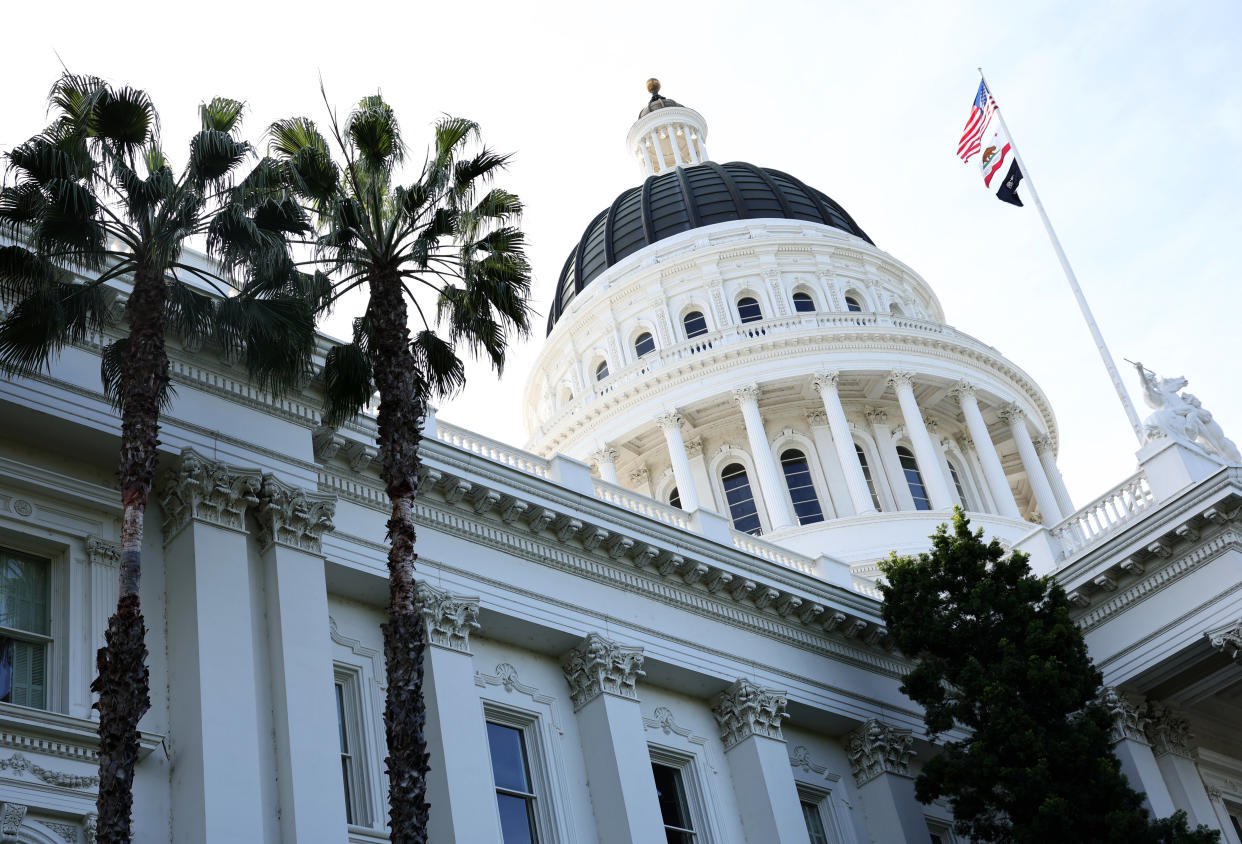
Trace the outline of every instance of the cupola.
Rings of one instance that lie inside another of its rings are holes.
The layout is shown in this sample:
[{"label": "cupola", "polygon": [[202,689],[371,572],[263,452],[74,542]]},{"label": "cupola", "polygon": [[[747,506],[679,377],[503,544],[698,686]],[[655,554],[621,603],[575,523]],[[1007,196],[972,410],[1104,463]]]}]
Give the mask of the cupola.
[{"label": "cupola", "polygon": [[661,174],[677,167],[694,165],[710,160],[706,147],[707,125],[703,117],[696,111],[660,94],[660,83],[656,78],[647,79],[647,88],[652,98],[640,112],[627,137],[627,147],[638,162],[644,177]]}]

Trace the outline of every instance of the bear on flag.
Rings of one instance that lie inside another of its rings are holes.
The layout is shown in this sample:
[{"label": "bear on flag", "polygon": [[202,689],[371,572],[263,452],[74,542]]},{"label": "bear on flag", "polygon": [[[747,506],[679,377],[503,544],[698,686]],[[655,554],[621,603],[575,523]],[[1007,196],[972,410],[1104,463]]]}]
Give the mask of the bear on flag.
[{"label": "bear on flag", "polygon": [[1002,125],[992,131],[990,139],[985,143],[980,144],[980,167],[985,185],[990,188],[998,173],[1007,167],[1006,175],[1000,180],[996,195],[1003,201],[1019,206],[1024,205],[1015,192],[1023,176],[1013,151],[1013,145]]}]

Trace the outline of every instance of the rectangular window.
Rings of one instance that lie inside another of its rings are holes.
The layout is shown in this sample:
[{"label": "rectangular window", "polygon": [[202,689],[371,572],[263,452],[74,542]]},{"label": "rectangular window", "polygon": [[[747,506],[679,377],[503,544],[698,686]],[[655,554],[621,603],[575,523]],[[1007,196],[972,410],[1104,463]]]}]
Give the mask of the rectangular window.
[{"label": "rectangular window", "polygon": [[353,777],[354,776],[351,738],[346,719],[344,698],[345,692],[343,684],[338,681],[335,686],[339,731],[341,764],[344,790],[346,817],[347,823],[354,824],[353,804],[354,800]]},{"label": "rectangular window", "polygon": [[487,731],[495,788],[504,844],[536,844],[539,840],[536,822],[536,796],[533,789],[525,735],[522,729],[509,725],[487,721]]},{"label": "rectangular window", "polygon": [[0,701],[41,709],[47,708],[47,656],[51,642],[49,608],[49,564],[46,560],[0,547]]},{"label": "rectangular window", "polygon": [[652,767],[667,844],[695,844],[696,835],[681,769],[653,761]]},{"label": "rectangular window", "polygon": [[830,844],[820,808],[819,803],[811,800],[802,799],[801,806],[811,844]]},{"label": "rectangular window", "polygon": [[362,703],[360,674],[349,667],[337,664],[335,668],[334,694],[338,722],[339,748],[347,824],[368,827],[372,824],[370,790],[367,784],[368,768],[362,716]]}]

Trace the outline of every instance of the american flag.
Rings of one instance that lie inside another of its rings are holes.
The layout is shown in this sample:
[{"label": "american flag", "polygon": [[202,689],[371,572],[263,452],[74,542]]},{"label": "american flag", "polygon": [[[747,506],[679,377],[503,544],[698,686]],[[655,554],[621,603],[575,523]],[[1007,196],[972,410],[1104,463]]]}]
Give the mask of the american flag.
[{"label": "american flag", "polygon": [[975,98],[972,104],[972,109],[959,143],[958,154],[963,161],[967,161],[975,154],[981,150],[981,140],[996,108],[996,104],[987,88],[985,83],[981,81]]}]

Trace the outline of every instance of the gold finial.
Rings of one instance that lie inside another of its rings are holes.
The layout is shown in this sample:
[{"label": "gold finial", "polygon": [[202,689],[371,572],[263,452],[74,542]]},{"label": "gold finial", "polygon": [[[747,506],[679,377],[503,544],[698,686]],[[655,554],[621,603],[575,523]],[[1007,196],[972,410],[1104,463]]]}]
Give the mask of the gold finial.
[{"label": "gold finial", "polygon": [[648,79],[646,83],[646,87],[649,93],[653,95],[658,95],[661,87],[660,81],[656,78],[653,77]]}]

